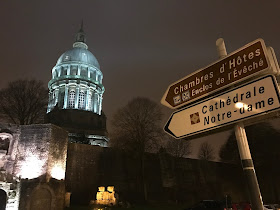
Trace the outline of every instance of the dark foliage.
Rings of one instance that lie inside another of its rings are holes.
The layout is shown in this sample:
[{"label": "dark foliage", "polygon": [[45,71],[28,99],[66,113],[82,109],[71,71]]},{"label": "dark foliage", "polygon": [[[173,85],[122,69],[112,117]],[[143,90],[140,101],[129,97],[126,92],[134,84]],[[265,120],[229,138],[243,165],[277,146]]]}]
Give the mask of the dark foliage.
[{"label": "dark foliage", "polygon": [[[276,161],[280,157],[279,152],[279,145],[280,133],[269,124],[267,123],[262,123],[250,126],[245,128],[248,141],[253,161],[256,167],[260,166],[269,165],[274,160]],[[234,132],[232,132],[226,143],[221,147],[219,154],[221,161],[235,163],[240,164],[240,159],[239,155],[238,148]]]}]

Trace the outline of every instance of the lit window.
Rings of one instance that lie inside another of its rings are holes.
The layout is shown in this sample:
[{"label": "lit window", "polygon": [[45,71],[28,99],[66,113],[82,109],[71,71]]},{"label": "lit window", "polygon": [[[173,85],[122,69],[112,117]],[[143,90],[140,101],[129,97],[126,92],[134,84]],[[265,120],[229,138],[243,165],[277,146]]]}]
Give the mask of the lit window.
[{"label": "lit window", "polygon": [[75,106],[75,91],[73,90],[72,89],[69,93],[69,106],[70,108],[74,108]]},{"label": "lit window", "polygon": [[79,108],[83,109],[84,108],[85,100],[85,93],[84,92],[80,92],[79,96],[79,100],[78,107]]}]

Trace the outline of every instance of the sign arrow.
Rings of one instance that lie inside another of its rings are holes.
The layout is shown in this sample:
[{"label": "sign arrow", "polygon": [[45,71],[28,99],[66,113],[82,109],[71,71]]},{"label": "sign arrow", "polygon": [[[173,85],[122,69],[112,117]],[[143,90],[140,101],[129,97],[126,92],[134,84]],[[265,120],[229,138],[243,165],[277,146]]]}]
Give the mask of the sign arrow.
[{"label": "sign arrow", "polygon": [[271,68],[266,47],[262,39],[257,39],[230,54],[226,57],[208,66],[193,73],[170,85],[161,100],[162,104],[173,109],[181,107],[227,87],[245,80],[258,74],[269,73],[277,74],[273,72],[274,68]]},{"label": "sign arrow", "polygon": [[276,110],[280,108],[280,104],[279,89],[274,76],[269,75],[250,82],[223,93],[187,107],[173,113],[164,128],[167,133],[176,138],[188,137],[199,134],[228,125],[263,114]]}]

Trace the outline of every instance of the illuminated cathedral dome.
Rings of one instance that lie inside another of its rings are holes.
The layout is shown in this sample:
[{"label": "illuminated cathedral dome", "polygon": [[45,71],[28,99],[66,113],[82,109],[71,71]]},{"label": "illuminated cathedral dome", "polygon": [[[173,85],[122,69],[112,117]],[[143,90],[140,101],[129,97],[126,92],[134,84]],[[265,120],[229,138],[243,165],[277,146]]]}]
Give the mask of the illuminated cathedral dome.
[{"label": "illuminated cathedral dome", "polygon": [[73,49],[71,49],[62,54],[55,65],[52,70],[52,80],[50,80],[48,85],[50,92],[48,108],[48,112],[49,112],[56,107],[64,109],[75,109],[91,111],[100,115],[102,107],[102,99],[104,91],[104,87],[102,84],[103,75],[98,62],[94,55],[87,49],[88,47],[85,42],[85,35],[82,28],[77,34],[73,45]]},{"label": "illuminated cathedral dome", "polygon": [[68,64],[69,63],[73,62],[77,63],[76,62],[94,67],[100,69],[99,63],[98,62],[94,55],[89,51],[81,46],[80,47],[74,46],[73,49],[69,50],[62,54],[58,60],[56,65]]},{"label": "illuminated cathedral dome", "polygon": [[[103,75],[100,69],[100,65],[95,57],[88,49],[82,24],[80,31],[77,33],[73,48],[67,51],[61,55],[52,70],[52,79],[48,82],[49,94],[49,99],[47,112],[48,114],[49,122],[65,128],[69,131],[70,136],[76,136],[79,134],[84,139],[89,139],[93,136],[102,140],[90,144],[107,145],[108,140],[106,136],[106,118],[102,110],[102,102],[104,90],[104,87],[102,83]],[[95,130],[94,133],[90,131]]]}]

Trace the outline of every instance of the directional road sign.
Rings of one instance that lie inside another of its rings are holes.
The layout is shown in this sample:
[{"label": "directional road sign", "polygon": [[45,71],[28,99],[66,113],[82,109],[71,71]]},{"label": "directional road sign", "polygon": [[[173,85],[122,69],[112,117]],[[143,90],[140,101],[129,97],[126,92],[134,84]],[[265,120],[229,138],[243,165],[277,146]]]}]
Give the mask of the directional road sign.
[{"label": "directional road sign", "polygon": [[[268,72],[268,70],[274,70],[270,65],[268,59],[268,55],[266,47],[262,39],[258,39],[246,45],[230,54],[226,57],[208,66],[193,73],[170,85],[164,95],[161,101],[162,104],[173,109],[181,107],[201,98],[225,88],[233,84],[247,79],[257,74]],[[269,73],[275,73],[274,71]]]},{"label": "directional road sign", "polygon": [[280,104],[279,89],[274,76],[269,75],[253,81],[252,81],[241,86],[204,100],[178,111],[174,112],[171,116],[164,128],[165,131],[176,138],[188,137],[225,126],[269,112],[276,110],[280,108]]}]

